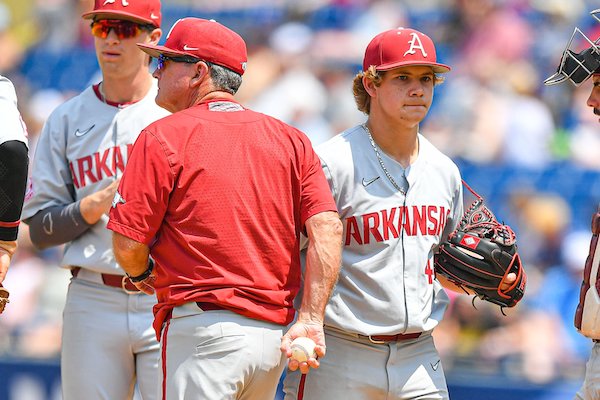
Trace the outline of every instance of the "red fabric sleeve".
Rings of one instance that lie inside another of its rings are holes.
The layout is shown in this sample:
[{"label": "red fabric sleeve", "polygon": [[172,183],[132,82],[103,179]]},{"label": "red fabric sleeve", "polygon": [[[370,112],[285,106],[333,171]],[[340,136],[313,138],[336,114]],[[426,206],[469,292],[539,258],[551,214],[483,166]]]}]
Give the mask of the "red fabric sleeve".
[{"label": "red fabric sleeve", "polygon": [[171,167],[173,163],[168,159],[175,156],[168,152],[165,146],[149,130],[145,129],[141,133],[135,143],[126,168],[120,183],[118,191],[109,214],[110,219],[107,227],[112,230],[141,243],[150,245],[159,229],[169,203],[169,197],[175,181],[175,174]]},{"label": "red fabric sleeve", "polygon": [[321,212],[332,211],[337,213],[337,208],[335,203],[328,183],[322,169],[320,160],[310,144],[305,142],[304,160],[302,162],[303,167],[301,184],[302,188],[300,208],[301,216],[301,224],[303,232],[305,232],[305,221],[312,216]]}]

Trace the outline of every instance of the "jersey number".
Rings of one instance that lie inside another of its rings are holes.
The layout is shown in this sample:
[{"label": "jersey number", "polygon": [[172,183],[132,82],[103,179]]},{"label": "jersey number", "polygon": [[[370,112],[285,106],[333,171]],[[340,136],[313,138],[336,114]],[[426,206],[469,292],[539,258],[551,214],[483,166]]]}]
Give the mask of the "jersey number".
[{"label": "jersey number", "polygon": [[428,275],[428,282],[429,284],[433,284],[433,278],[434,272],[430,264],[430,260],[428,260],[426,266],[425,270],[425,274]]}]

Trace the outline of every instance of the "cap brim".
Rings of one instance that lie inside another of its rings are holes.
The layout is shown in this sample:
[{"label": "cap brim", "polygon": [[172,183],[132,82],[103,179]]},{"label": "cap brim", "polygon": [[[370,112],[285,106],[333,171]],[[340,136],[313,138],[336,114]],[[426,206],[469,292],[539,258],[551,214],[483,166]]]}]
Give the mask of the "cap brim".
[{"label": "cap brim", "polygon": [[153,25],[159,27],[156,21],[149,19],[145,19],[133,14],[125,12],[111,11],[93,11],[86,13],[82,14],[82,18],[87,19],[112,19],[127,20],[132,21],[137,23]]},{"label": "cap brim", "polygon": [[158,58],[162,54],[175,57],[180,56],[189,56],[194,58],[198,58],[198,56],[191,53],[171,49],[165,46],[157,45],[152,45],[137,43],[137,45],[140,49],[154,58]]},{"label": "cap brim", "polygon": [[446,73],[452,70],[448,65],[437,63],[425,63],[403,62],[398,62],[400,63],[386,64],[376,67],[376,71],[386,71],[397,68],[401,67],[412,66],[427,66],[432,67],[435,73]]}]

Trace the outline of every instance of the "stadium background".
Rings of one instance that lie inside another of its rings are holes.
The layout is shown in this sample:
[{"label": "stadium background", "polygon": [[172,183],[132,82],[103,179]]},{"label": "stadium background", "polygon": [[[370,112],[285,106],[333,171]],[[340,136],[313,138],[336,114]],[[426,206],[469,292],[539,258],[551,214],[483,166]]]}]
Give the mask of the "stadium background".
[{"label": "stadium background", "polygon": [[[600,132],[598,120],[584,104],[590,89],[589,82],[576,89],[568,84],[544,88],[542,80],[554,72],[575,25],[594,39],[600,36],[600,25],[587,12],[600,7],[600,0],[410,0],[398,1],[340,0],[237,0],[203,1],[163,0],[163,28],[166,32],[175,20],[186,15],[215,19],[244,35],[249,45],[249,64],[238,99],[252,108],[275,116],[304,130],[316,144],[365,119],[352,103],[351,79],[359,69],[365,45],[377,32],[399,26],[410,26],[428,33],[437,44],[439,60],[454,67],[443,85],[437,88],[433,108],[420,130],[458,163],[466,181],[486,199],[498,217],[515,228],[529,279],[525,300],[504,318],[497,308],[475,301],[476,310],[467,296],[454,296],[446,318],[434,335],[443,360],[453,400],[486,399],[568,399],[579,386],[592,343],[576,333],[572,321],[580,284],[580,276],[589,241],[589,219],[600,201]],[[42,125],[53,108],[99,78],[89,25],[79,15],[93,7],[90,0],[0,0],[0,73],[12,79],[17,88],[20,109],[29,129],[32,153]],[[27,240],[27,227],[22,226],[18,250],[4,285],[10,288],[12,301],[0,320],[0,400],[31,400],[60,399],[59,366],[61,315],[69,274],[57,267],[61,248],[38,252]]]}]

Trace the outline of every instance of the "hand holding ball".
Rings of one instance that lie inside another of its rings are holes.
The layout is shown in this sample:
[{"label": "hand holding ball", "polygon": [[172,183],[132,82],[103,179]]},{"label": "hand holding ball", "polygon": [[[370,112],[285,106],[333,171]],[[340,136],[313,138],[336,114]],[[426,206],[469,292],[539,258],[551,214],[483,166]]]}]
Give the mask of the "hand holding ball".
[{"label": "hand holding ball", "polygon": [[292,341],[291,346],[292,355],[291,358],[299,362],[307,362],[309,358],[316,358],[315,347],[316,345],[314,341],[307,337],[298,337]]}]

